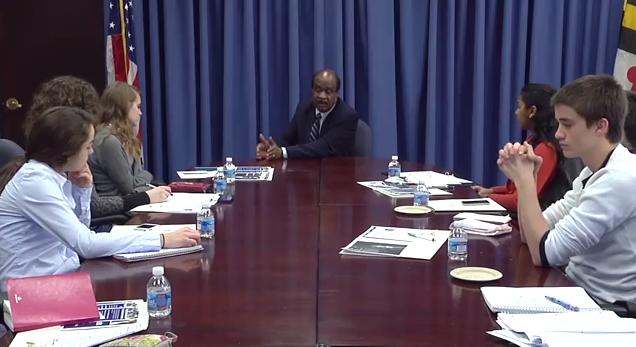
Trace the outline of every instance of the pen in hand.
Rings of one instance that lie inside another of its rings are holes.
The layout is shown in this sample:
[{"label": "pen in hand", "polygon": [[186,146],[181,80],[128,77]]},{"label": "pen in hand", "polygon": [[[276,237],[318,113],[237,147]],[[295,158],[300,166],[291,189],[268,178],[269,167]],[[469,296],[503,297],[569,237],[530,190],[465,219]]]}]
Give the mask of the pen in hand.
[{"label": "pen in hand", "polygon": [[[145,185],[153,189],[158,187],[152,184],[148,183]],[[168,193],[172,196],[173,196],[172,192]]]},{"label": "pen in hand", "polygon": [[551,302],[552,302],[561,306],[568,310],[576,312],[580,311],[580,308],[574,305],[550,296],[545,296],[545,298]]}]

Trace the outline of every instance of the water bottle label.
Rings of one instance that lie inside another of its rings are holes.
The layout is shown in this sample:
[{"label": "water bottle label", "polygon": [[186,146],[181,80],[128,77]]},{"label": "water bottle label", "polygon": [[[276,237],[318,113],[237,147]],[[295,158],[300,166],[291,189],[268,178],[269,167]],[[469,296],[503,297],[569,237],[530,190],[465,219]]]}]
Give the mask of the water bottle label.
[{"label": "water bottle label", "polygon": [[424,192],[415,192],[414,195],[414,206],[424,206],[428,205],[429,199],[429,194],[428,194]]},{"label": "water bottle label", "polygon": [[451,253],[454,254],[466,254],[467,252],[467,240],[449,240],[449,248]]},{"label": "water bottle label", "polygon": [[147,303],[149,310],[166,310],[171,307],[171,290],[166,293],[148,293]]},{"label": "water bottle label", "polygon": [[201,222],[200,229],[198,229],[202,232],[207,232],[214,231],[214,221],[206,220],[202,221]]},{"label": "water bottle label", "polygon": [[234,169],[228,170],[227,169],[224,171],[227,178],[234,178],[235,176],[235,171]]},{"label": "water bottle label", "polygon": [[216,184],[217,190],[220,191],[225,191],[227,188],[227,182],[225,181],[217,181]]},{"label": "water bottle label", "polygon": [[399,177],[401,173],[401,168],[397,167],[390,167],[388,170],[388,176],[391,177]]}]

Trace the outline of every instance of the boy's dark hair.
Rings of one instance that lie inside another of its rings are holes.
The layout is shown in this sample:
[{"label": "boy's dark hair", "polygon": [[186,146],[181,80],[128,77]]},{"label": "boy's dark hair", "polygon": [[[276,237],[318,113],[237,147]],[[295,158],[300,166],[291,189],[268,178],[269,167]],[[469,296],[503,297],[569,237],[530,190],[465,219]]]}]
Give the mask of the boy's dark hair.
[{"label": "boy's dark hair", "polygon": [[624,128],[626,140],[628,141],[632,148],[636,148],[636,94],[632,91],[625,91],[627,99],[628,109],[624,124]]},{"label": "boy's dark hair", "polygon": [[605,137],[612,143],[619,143],[622,138],[624,120],[627,112],[627,99],[624,91],[622,87],[612,76],[606,75],[588,75],[577,79],[561,88],[552,98],[551,103],[553,107],[557,105],[565,105],[573,108],[575,112],[585,119],[587,126],[590,127],[603,118],[607,119],[608,123],[608,131]]}]

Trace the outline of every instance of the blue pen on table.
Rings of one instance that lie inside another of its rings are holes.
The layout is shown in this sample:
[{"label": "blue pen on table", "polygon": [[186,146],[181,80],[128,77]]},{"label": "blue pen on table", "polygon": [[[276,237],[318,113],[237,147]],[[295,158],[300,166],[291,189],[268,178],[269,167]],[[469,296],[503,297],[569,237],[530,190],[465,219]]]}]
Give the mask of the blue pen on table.
[{"label": "blue pen on table", "polygon": [[545,296],[545,298],[551,302],[552,302],[561,306],[568,310],[576,312],[580,311],[580,308],[574,305],[553,297],[549,296]]},{"label": "blue pen on table", "polygon": [[[153,189],[158,187],[156,186],[148,183],[148,184],[145,185]],[[171,197],[173,195],[171,191],[170,193]]]}]

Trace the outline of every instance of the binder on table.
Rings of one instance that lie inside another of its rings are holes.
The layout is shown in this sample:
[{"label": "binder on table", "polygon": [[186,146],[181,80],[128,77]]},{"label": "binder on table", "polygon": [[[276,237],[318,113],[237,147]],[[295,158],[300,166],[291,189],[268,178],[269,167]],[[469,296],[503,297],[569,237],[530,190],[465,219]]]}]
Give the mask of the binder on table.
[{"label": "binder on table", "polygon": [[99,314],[89,273],[80,272],[65,274],[7,279],[8,300],[4,302],[5,322],[14,332],[37,329],[52,326],[87,322],[99,319]]}]

